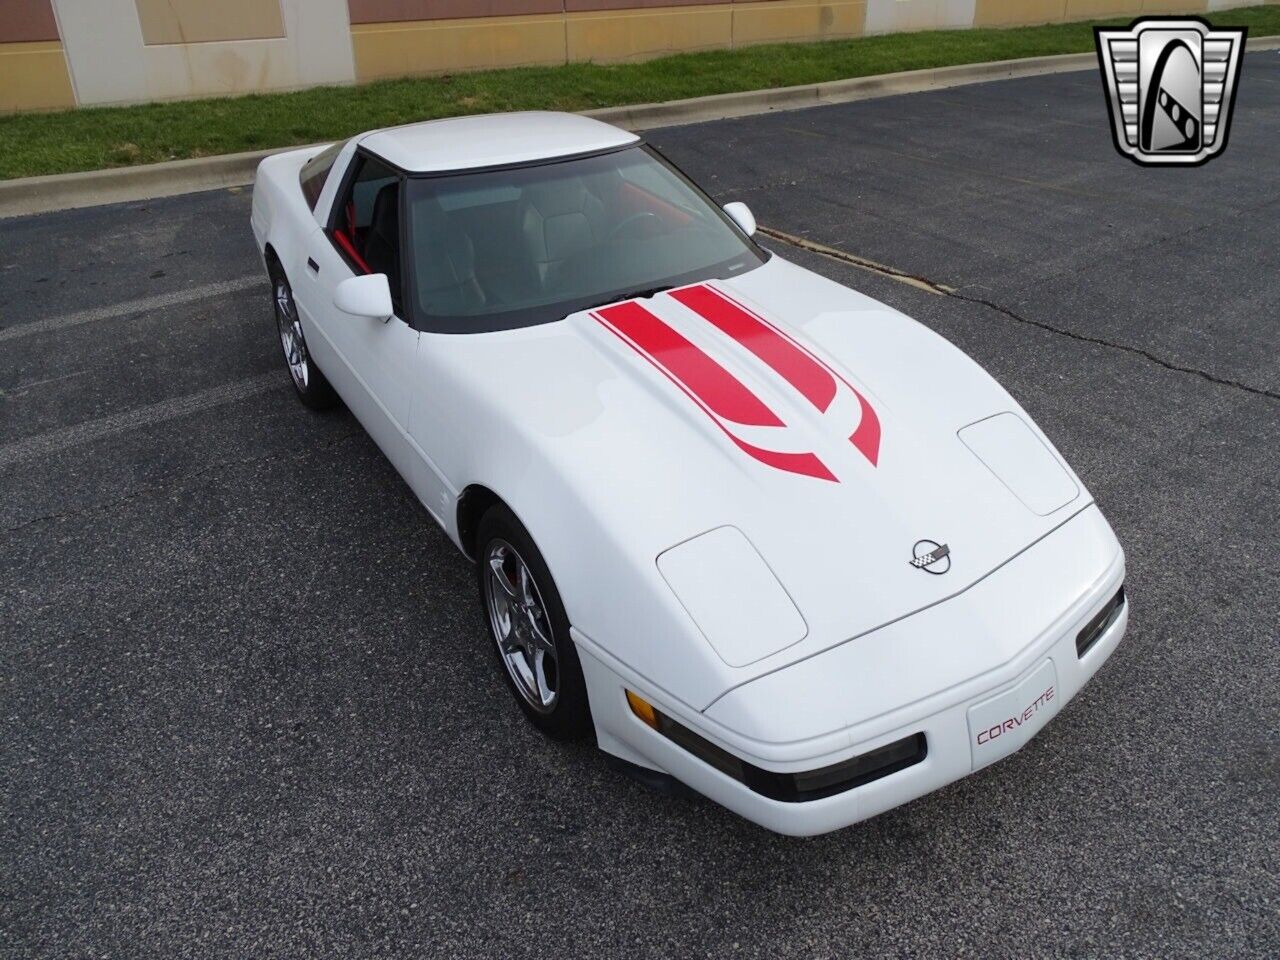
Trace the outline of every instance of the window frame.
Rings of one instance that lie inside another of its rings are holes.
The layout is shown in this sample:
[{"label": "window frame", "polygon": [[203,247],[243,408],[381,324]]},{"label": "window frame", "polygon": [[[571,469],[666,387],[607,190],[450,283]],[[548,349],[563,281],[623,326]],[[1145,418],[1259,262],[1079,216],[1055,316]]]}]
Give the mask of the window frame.
[{"label": "window frame", "polygon": [[639,149],[667,168],[710,207],[759,259],[763,267],[774,255],[745,233],[717,202],[678,166],[642,137],[638,137],[633,141],[613,147],[560,156],[493,165],[420,172],[409,171],[368,149],[358,142],[335,189],[323,227],[327,238],[354,276],[367,275],[334,238],[335,225],[364,162],[373,161],[396,175],[399,183],[401,288],[395,317],[419,332],[443,335],[471,335],[540,326],[557,321],[537,321],[525,324],[482,326],[464,331],[444,329],[419,314],[417,303],[417,277],[409,251],[413,240],[409,204],[409,181],[509,171],[562,164]]},{"label": "window frame", "polygon": [[[299,171],[299,185],[305,201],[314,215],[336,165],[347,145],[348,141],[337,141],[317,153],[306,161]],[[314,200],[306,185],[319,178],[318,188],[314,194]],[[327,158],[327,164],[322,172],[313,170],[312,165],[319,161],[324,164]]]},{"label": "window frame", "polygon": [[394,176],[398,185],[399,229],[400,291],[391,290],[393,304],[397,307],[394,317],[415,329],[420,329],[413,320],[414,307],[411,297],[406,296],[412,284],[408,271],[409,259],[407,255],[407,173],[403,170],[375,153],[357,145],[337,186],[323,229],[327,239],[354,276],[371,275],[366,266],[354,261],[351,255],[335,237],[339,217],[344,211],[347,200],[365,164],[371,161],[380,165]]},{"label": "window frame", "polygon": [[[560,156],[495,165],[414,173],[400,169],[404,181],[425,180],[493,173],[551,166],[611,155],[638,148],[666,168],[709,206],[730,230],[742,240],[747,248],[759,258],[759,267],[771,260],[773,255],[744,232],[713,198],[675,164],[641,137],[632,142],[603,149]],[[401,194],[402,273],[406,309],[412,316],[410,323],[419,332],[450,336],[464,336],[543,326],[557,320],[539,320],[523,323],[485,324],[481,318],[474,329],[458,330],[439,322],[442,318],[419,315],[417,277],[408,254],[413,242],[411,219],[408,207],[409,187],[406,182]],[[400,168],[380,158],[375,158],[391,170]]]}]

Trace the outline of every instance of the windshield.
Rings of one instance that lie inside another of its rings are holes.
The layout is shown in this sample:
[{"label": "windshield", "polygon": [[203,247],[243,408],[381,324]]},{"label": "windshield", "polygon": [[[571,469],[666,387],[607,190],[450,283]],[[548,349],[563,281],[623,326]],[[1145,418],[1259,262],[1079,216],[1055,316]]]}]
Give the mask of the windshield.
[{"label": "windshield", "polygon": [[763,263],[766,256],[708,198],[648,148],[639,146],[603,155],[505,170],[408,180],[409,249],[416,323],[423,329],[453,333],[489,331],[554,321],[582,309],[698,280],[735,276]]}]

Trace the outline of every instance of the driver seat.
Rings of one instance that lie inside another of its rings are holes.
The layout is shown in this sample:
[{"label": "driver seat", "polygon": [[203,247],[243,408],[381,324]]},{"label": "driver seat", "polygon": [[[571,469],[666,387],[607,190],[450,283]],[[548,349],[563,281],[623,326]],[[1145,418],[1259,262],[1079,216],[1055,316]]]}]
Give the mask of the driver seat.
[{"label": "driver seat", "polygon": [[401,287],[399,189],[399,182],[393,181],[379,189],[375,197],[370,225],[365,239],[363,257],[371,273],[382,273],[387,276],[393,297],[398,303]]},{"label": "driver seat", "polygon": [[421,238],[414,246],[416,294],[419,302],[428,313],[443,316],[465,316],[483,311],[490,301],[476,276],[476,253],[471,237],[457,223],[452,221],[437,199],[424,198],[412,204],[413,234]]},{"label": "driver seat", "polygon": [[581,177],[570,178],[532,185],[524,189],[521,225],[527,249],[543,290],[556,289],[565,263],[603,240],[606,230],[607,212],[601,200],[590,191]]}]

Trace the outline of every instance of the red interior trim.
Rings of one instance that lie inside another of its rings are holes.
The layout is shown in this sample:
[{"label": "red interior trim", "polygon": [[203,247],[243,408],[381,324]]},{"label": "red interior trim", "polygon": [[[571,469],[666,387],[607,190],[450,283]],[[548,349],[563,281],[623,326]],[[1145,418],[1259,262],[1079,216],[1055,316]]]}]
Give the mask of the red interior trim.
[{"label": "red interior trim", "polygon": [[333,231],[333,238],[339,245],[352,259],[359,267],[363,272],[367,274],[371,272],[369,266],[357,251],[353,243],[341,229]]},{"label": "red interior trim", "polygon": [[666,200],[630,181],[623,181],[619,190],[624,206],[636,212],[651,212],[662,218],[678,224],[686,224],[692,221],[692,215]]}]

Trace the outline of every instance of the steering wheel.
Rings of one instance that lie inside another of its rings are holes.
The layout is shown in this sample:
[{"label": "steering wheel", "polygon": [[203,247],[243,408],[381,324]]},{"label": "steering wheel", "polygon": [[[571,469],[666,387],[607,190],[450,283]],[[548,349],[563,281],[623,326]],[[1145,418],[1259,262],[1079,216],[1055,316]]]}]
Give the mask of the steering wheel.
[{"label": "steering wheel", "polygon": [[637,224],[651,222],[660,223],[660,218],[651,211],[642,211],[626,217],[611,230],[606,238],[605,243],[612,242],[617,239],[626,231],[634,229]]}]

